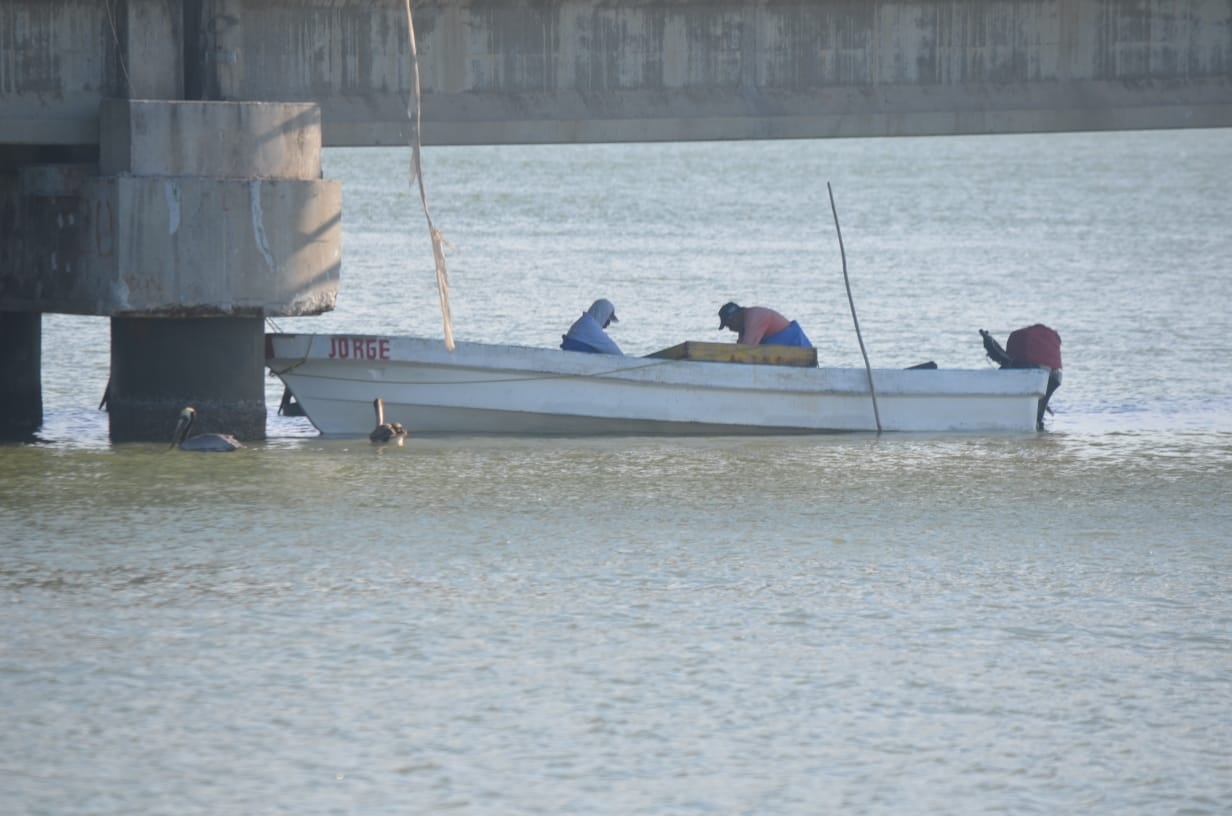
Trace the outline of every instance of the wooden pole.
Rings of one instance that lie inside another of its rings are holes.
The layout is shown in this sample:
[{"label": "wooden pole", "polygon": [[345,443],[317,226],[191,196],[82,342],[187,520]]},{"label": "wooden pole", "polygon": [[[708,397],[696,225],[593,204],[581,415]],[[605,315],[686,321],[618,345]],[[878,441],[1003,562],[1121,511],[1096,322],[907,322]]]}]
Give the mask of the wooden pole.
[{"label": "wooden pole", "polygon": [[839,243],[844,279],[852,317],[862,355],[865,363],[866,371],[872,402],[877,432],[881,433],[882,429],[871,369],[871,365],[863,342],[850,286],[844,249],[838,217],[831,185],[827,181],[827,187]]}]

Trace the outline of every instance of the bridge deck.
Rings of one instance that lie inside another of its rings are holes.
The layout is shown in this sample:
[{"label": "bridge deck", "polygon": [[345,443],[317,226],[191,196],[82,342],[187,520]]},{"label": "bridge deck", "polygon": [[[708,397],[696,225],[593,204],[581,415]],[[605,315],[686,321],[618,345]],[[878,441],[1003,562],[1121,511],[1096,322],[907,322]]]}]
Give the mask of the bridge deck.
[{"label": "bridge deck", "polygon": [[[1012,0],[972,3],[949,0],[664,0],[652,3],[600,0],[488,3],[465,0],[428,0],[414,4],[422,87],[423,141],[432,144],[669,140],[934,134],[1232,126],[1232,3],[1222,0]],[[404,0],[114,0],[0,0],[0,144],[94,144],[101,98],[319,102],[326,146],[405,143],[412,76]]]}]

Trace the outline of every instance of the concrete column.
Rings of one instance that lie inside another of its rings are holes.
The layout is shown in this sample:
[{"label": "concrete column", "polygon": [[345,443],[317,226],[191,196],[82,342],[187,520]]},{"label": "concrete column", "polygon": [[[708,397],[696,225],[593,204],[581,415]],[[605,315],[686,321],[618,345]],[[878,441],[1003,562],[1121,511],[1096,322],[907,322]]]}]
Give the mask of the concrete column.
[{"label": "concrete column", "polygon": [[41,427],[43,419],[41,380],[41,314],[25,312],[0,312],[0,418],[0,440],[28,440]]},{"label": "concrete column", "polygon": [[158,102],[111,99],[100,108],[100,179],[84,188],[90,235],[75,267],[96,273],[56,291],[71,306],[100,309],[112,315],[110,413],[111,441],[169,441],[178,413],[188,404],[198,409],[199,430],[228,433],[246,441],[265,438],[264,315],[309,315],[334,308],[340,262],[340,187],[320,178],[320,110],[309,104]]},{"label": "concrete column", "polygon": [[198,410],[198,426],[193,430],[228,433],[245,440],[264,439],[266,418],[264,383],[264,326],[260,317],[216,317],[196,319],[142,318],[111,318],[110,438],[114,442],[170,440],[180,410],[190,405]]}]

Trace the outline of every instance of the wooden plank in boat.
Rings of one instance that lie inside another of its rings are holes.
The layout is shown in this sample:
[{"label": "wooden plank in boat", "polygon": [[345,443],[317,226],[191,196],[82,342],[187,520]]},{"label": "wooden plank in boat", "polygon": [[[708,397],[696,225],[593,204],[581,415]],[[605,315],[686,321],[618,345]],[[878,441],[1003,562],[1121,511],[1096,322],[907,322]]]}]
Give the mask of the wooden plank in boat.
[{"label": "wooden plank in boat", "polygon": [[646,357],[701,361],[817,367],[817,353],[815,348],[775,345],[740,345],[733,343],[719,343],[689,341],[646,355]]}]

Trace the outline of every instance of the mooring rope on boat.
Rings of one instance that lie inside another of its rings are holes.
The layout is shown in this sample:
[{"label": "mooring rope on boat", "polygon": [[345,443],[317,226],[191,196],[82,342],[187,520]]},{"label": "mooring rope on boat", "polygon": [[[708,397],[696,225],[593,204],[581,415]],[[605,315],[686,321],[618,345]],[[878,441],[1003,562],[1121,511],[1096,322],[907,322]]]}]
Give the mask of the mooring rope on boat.
[{"label": "mooring rope on boat", "polygon": [[446,347],[451,353],[455,349],[448,289],[448,279],[443,246],[448,243],[433,223],[428,206],[422,170],[421,153],[421,86],[415,34],[410,0],[406,0],[405,4],[413,86],[408,105],[408,115],[412,128],[411,146],[412,150],[411,167],[412,183],[417,185],[431,240],[443,323],[444,341]]},{"label": "mooring rope on boat", "polygon": [[850,285],[844,249],[838,217],[831,185],[827,181],[827,187],[840,248],[843,273],[848,299],[857,337],[866,368],[870,395],[871,396],[877,432],[881,433],[882,429],[871,369],[871,365],[863,342],[857,317]]}]

